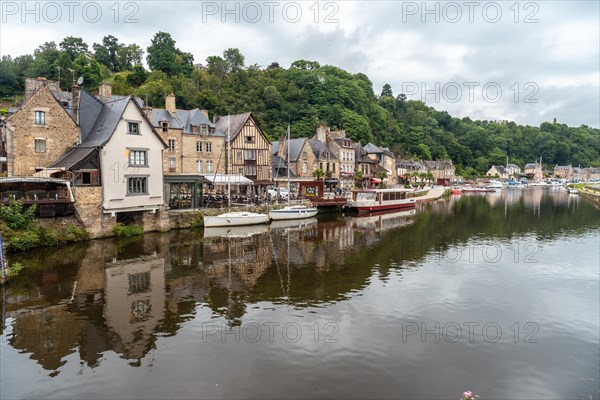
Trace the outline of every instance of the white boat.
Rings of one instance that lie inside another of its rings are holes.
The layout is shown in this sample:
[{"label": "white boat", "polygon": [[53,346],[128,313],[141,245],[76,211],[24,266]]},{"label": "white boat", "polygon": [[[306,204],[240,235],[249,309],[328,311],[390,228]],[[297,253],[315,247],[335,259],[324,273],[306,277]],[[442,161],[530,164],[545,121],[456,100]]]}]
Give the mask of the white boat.
[{"label": "white boat", "polygon": [[302,205],[295,205],[293,206],[287,206],[281,209],[273,210],[269,210],[269,218],[273,220],[291,220],[300,219],[311,218],[317,215],[318,209],[314,207],[310,207]]},{"label": "white boat", "polygon": [[[242,212],[232,212],[230,211],[217,216],[204,216],[204,227],[216,227],[239,226],[264,224],[269,222],[269,216],[265,214],[241,211]],[[231,175],[228,173],[228,183],[227,187],[228,193],[228,206],[230,209],[231,203]],[[227,141],[231,147],[230,128],[230,119],[228,115],[228,126]],[[230,170],[231,160],[230,162],[231,154],[231,149],[228,150],[227,169]]]},{"label": "white boat", "polygon": [[567,189],[567,193],[569,194],[578,195],[579,193],[578,189],[569,187]]},{"label": "white boat", "polygon": [[[315,217],[318,212],[318,209],[314,207],[310,207],[303,205],[290,205],[290,169],[288,164],[287,173],[287,185],[288,183],[287,195],[288,205],[282,209],[273,210],[269,211],[269,218],[273,220],[295,220]],[[288,124],[287,139],[288,148],[286,153],[290,155],[290,127]]]},{"label": "white boat", "polygon": [[265,214],[249,212],[229,212],[216,216],[204,216],[204,226],[208,228],[211,227],[218,227],[237,226],[252,225],[265,224],[269,222],[269,217]]},{"label": "white boat", "polygon": [[494,180],[491,180],[487,186],[487,188],[494,189],[502,189],[503,187],[503,186],[502,182]]}]

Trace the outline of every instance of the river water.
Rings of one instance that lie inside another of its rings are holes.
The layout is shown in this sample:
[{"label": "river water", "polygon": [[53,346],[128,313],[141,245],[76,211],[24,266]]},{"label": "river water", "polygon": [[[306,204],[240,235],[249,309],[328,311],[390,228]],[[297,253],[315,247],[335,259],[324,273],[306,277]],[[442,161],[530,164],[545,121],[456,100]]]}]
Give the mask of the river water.
[{"label": "river water", "polygon": [[29,267],[3,291],[3,323],[0,350],[0,398],[387,398],[457,398],[467,389],[485,398],[600,398],[599,248],[600,211],[585,199],[552,189],[528,189],[459,196],[418,207],[415,211],[359,217],[329,215],[309,221],[227,231],[193,230],[147,235],[141,238],[96,241],[9,257]]}]

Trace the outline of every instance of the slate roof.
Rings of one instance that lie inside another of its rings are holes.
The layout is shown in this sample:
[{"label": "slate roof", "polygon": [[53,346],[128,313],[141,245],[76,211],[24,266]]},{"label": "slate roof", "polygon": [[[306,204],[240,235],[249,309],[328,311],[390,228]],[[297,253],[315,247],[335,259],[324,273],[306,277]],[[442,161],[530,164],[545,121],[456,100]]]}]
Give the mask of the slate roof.
[{"label": "slate roof", "polygon": [[287,179],[288,175],[288,168],[289,170],[289,175],[290,179],[294,179],[298,177],[289,167],[285,160],[277,156],[272,156],[272,179]]},{"label": "slate roof", "polygon": [[[132,97],[126,97],[122,99],[105,103],[101,106],[100,113],[96,115],[97,109],[95,105],[90,105],[89,109],[82,109],[80,101],[80,127],[83,119],[86,119],[86,126],[91,126],[90,130],[84,133],[82,128],[82,141],[79,147],[90,147],[103,146],[109,141],[117,126],[131,98]],[[91,122],[95,115],[96,117],[93,124]]]},{"label": "slate roof", "polygon": [[155,109],[153,108],[151,113],[152,117],[152,122],[153,126],[157,127],[161,127],[161,122],[168,122],[169,127],[176,129],[184,129],[182,124],[177,117],[172,115],[168,110],[162,109]]},{"label": "slate roof", "polygon": [[507,166],[508,168],[517,169],[517,170],[521,168],[519,167],[515,164],[508,164]]},{"label": "slate roof", "polygon": [[[289,140],[289,154],[286,158],[287,160],[296,161],[300,158],[302,151],[307,140],[307,138],[296,138]],[[279,141],[275,141],[271,143],[271,151],[273,156],[279,155]],[[288,147],[288,140],[284,140],[284,146],[286,146],[286,152]]]},{"label": "slate roof", "polygon": [[78,164],[89,156],[98,149],[91,147],[76,147],[70,151],[49,167],[50,168],[62,168],[69,169]]},{"label": "slate roof", "polygon": [[[206,125],[211,128],[216,128],[216,125],[209,120],[209,118],[199,109],[197,108],[192,110],[176,110],[176,114],[177,118],[183,126],[183,133],[191,134],[195,132],[192,131],[192,126],[197,126]],[[224,131],[216,130],[214,134],[218,136],[225,136]]]},{"label": "slate roof", "polygon": [[496,165],[491,167],[495,168],[498,173],[502,175],[506,174],[507,172],[504,166]]},{"label": "slate roof", "polygon": [[369,154],[384,154],[388,156],[393,158],[395,157],[393,153],[387,148],[381,147],[379,147],[371,143],[368,143],[368,144],[364,146],[364,150]]},{"label": "slate roof", "polygon": [[525,166],[526,169],[531,169],[539,167],[539,164],[535,163],[527,163]]},{"label": "slate roof", "polygon": [[[334,161],[338,159],[328,148],[325,143],[314,139],[309,141],[310,144],[314,154],[315,154],[316,158],[320,160],[324,160],[328,159]],[[329,150],[329,156],[325,155]]]},{"label": "slate roof", "polygon": [[423,160],[422,163],[429,170],[441,170],[448,169],[452,168],[452,164],[451,161],[447,160],[439,160],[435,161],[429,160]]},{"label": "slate roof", "polygon": [[235,139],[245,124],[247,120],[251,117],[251,113],[249,112],[247,113],[230,115],[228,116],[223,116],[218,118],[215,124],[216,130],[222,132],[226,138],[228,135],[228,129],[230,129],[231,140]]},{"label": "slate roof", "polygon": [[555,168],[555,170],[568,170],[572,168],[572,166],[568,165],[570,166],[562,166],[556,165]]}]

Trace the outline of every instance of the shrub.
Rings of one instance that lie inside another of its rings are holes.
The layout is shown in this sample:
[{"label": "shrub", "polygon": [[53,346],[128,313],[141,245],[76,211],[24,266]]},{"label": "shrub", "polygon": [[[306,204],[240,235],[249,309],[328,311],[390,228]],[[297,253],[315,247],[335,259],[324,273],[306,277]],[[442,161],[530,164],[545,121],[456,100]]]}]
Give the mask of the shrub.
[{"label": "shrub", "polygon": [[86,230],[73,225],[66,225],[62,230],[62,236],[64,241],[72,242],[73,241],[79,241],[84,240],[88,238],[88,233]]},{"label": "shrub", "polygon": [[39,241],[39,245],[48,247],[53,246],[61,242],[61,236],[57,230],[51,228],[49,229],[45,229],[39,226],[38,233]]},{"label": "shrub", "polygon": [[22,251],[30,249],[36,247],[40,245],[40,238],[37,232],[33,231],[15,231],[8,241],[7,245],[7,249],[13,251]]},{"label": "shrub", "polygon": [[204,219],[202,214],[200,213],[198,213],[194,218],[191,223],[191,227],[194,228],[198,228],[204,226]]},{"label": "shrub", "polygon": [[7,266],[6,270],[6,274],[4,278],[4,282],[6,282],[11,279],[16,277],[20,273],[24,266],[20,263],[16,262],[17,263],[13,263],[9,266]]},{"label": "shrub", "polygon": [[118,237],[129,237],[143,234],[143,228],[138,225],[133,224],[131,225],[126,225],[122,223],[117,223],[113,230],[114,235]]},{"label": "shrub", "polygon": [[20,200],[11,200],[8,206],[0,206],[0,216],[8,227],[15,230],[23,230],[28,228],[31,224],[35,215],[36,208],[35,204],[23,211],[23,202]]}]

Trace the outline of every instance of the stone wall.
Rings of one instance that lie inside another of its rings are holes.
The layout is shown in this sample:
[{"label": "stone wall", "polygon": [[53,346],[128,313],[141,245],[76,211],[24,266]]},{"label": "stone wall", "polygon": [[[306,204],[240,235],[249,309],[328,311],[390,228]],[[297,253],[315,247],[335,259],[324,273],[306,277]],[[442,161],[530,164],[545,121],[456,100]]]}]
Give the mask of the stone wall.
[{"label": "stone wall", "polygon": [[91,238],[96,238],[109,236],[113,236],[113,230],[116,224],[116,218],[102,212],[102,187],[98,186],[96,187],[75,187],[75,206],[77,215]]},{"label": "stone wall", "polygon": [[[56,161],[77,144],[78,138],[78,129],[75,121],[71,118],[49,90],[48,86],[44,85],[32,96],[18,112],[8,118],[7,122],[10,128],[6,139],[8,163],[8,176],[29,176],[34,174],[36,170],[47,167]],[[35,139],[45,139],[45,152],[35,152]],[[35,124],[35,111],[44,111],[45,124]]]}]

